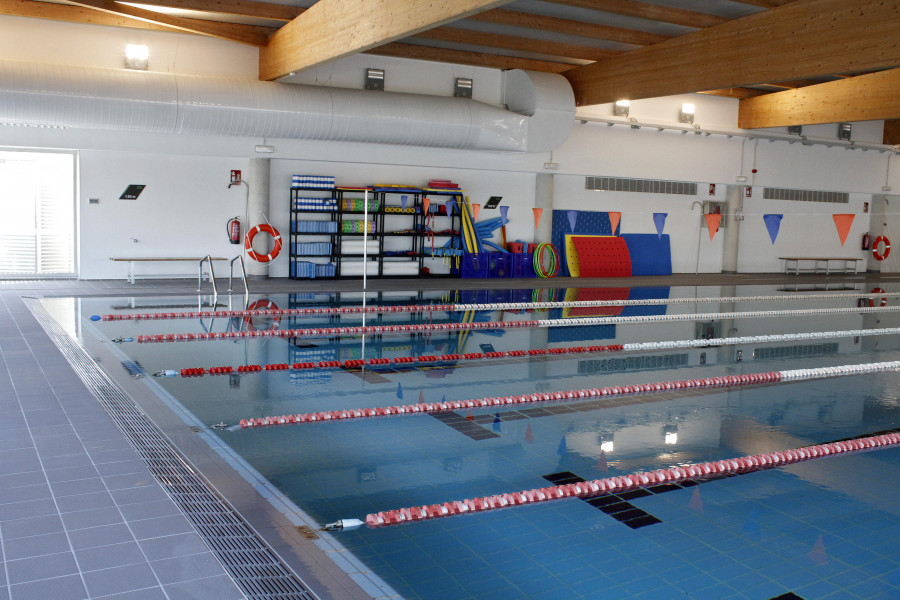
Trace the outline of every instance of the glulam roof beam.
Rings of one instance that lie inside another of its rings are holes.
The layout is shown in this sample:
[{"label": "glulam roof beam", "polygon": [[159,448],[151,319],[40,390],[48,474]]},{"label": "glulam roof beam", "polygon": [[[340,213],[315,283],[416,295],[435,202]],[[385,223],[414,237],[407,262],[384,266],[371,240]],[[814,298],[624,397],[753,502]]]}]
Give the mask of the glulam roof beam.
[{"label": "glulam roof beam", "polygon": [[263,30],[256,28],[236,27],[230,24],[177,17],[123,4],[109,0],[70,0],[73,4],[89,9],[104,12],[113,15],[165,26],[171,29],[210,36],[255,46],[265,46],[268,36]]},{"label": "glulam roof beam", "polygon": [[889,119],[900,118],[900,68],[860,76],[742,100],[739,106],[738,126],[743,129],[749,129],[812,124]]},{"label": "glulam roof beam", "polygon": [[132,4],[137,4],[187,10],[260,18],[287,22],[292,20],[304,11],[304,8],[265,2],[258,2],[251,0],[129,0]]},{"label": "glulam roof beam", "polygon": [[553,73],[561,73],[572,68],[573,64],[542,60],[507,56],[488,53],[439,48],[427,46],[402,43],[388,43],[368,51],[369,54],[424,60],[503,69],[520,69]]},{"label": "glulam roof beam", "polygon": [[882,69],[900,65],[900,0],[861,0],[857,2],[842,0],[796,0],[783,6],[751,15],[566,72],[575,92],[577,105],[609,103],[621,99],[636,99],[664,96],[704,90],[741,87],[769,82],[823,76],[835,73]]},{"label": "glulam roof beam", "polygon": [[488,47],[551,56],[594,61],[617,55],[621,53],[586,46],[554,42],[518,36],[512,36],[495,34],[451,27],[441,27],[418,33],[415,37],[454,43]]},{"label": "glulam roof beam", "polygon": [[260,79],[273,80],[293,72],[311,68],[346,56],[369,50],[431,28],[443,25],[507,3],[512,0],[455,0],[451,2],[435,2],[424,0],[319,0],[309,9],[281,28],[271,37],[267,46],[260,53]]},{"label": "glulam roof beam", "polygon": [[548,2],[609,13],[696,28],[700,29],[720,24],[726,22],[728,19],[714,15],[687,10],[631,0],[543,0]]},{"label": "glulam roof beam", "polygon": [[900,146],[900,119],[893,119],[891,120],[886,120],[884,124],[883,142],[885,145]]}]

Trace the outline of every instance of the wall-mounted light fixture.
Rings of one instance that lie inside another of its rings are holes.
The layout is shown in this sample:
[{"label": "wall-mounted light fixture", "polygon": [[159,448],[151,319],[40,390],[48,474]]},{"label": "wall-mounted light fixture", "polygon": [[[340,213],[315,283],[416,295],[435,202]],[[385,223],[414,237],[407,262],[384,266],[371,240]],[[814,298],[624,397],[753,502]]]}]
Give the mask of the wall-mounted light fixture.
[{"label": "wall-mounted light fixture", "polygon": [[366,68],[365,89],[372,90],[384,91],[385,71],[382,69]]},{"label": "wall-mounted light fixture", "polygon": [[679,122],[684,123],[693,123],[695,115],[695,105],[691,103],[683,103],[679,115]]},{"label": "wall-mounted light fixture", "polygon": [[147,70],[149,63],[149,49],[147,45],[127,44],[125,48],[125,66],[130,69],[137,70]]},{"label": "wall-mounted light fixture", "polygon": [[850,141],[851,137],[852,127],[851,123],[843,122],[838,124],[838,139]]},{"label": "wall-mounted light fixture", "polygon": [[619,100],[615,102],[613,112],[614,116],[629,117],[630,104],[630,100]]},{"label": "wall-mounted light fixture", "polygon": [[455,79],[454,93],[454,97],[472,98],[473,90],[473,79],[469,78],[463,78],[459,77]]}]

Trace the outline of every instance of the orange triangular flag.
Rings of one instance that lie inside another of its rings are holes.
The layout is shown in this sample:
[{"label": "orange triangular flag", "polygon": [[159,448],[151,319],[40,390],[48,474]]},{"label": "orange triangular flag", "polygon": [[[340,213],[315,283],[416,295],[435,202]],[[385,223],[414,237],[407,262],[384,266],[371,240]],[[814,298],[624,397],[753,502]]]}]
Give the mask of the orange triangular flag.
[{"label": "orange triangular flag", "polygon": [[709,233],[710,240],[712,241],[714,237],[718,230],[722,215],[720,214],[706,214],[705,217],[707,222]]},{"label": "orange triangular flag", "polygon": [[621,214],[620,212],[608,212],[609,217],[611,225],[611,235],[615,235],[616,230],[618,226],[620,220]]},{"label": "orange triangular flag", "polygon": [[473,221],[477,220],[481,205],[476,203],[471,203],[471,208],[473,217]]},{"label": "orange triangular flag", "polygon": [[427,216],[428,214],[430,204],[431,200],[428,198],[423,198],[423,205],[424,215]]},{"label": "orange triangular flag", "polygon": [[834,214],[833,217],[840,239],[842,247],[843,246],[847,238],[854,219],[855,214]]},{"label": "orange triangular flag", "polygon": [[537,229],[540,221],[543,210],[542,208],[533,208],[534,217],[535,229]]}]

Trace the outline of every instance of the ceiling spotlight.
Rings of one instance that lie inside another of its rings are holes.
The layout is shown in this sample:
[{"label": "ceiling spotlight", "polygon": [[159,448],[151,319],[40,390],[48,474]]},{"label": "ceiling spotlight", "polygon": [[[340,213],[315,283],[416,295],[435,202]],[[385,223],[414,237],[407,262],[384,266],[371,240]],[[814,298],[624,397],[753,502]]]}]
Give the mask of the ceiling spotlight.
[{"label": "ceiling spotlight", "polygon": [[127,44],[125,48],[125,66],[130,69],[137,70],[148,70],[149,54],[149,47],[145,45]]},{"label": "ceiling spotlight", "polygon": [[628,117],[630,108],[630,100],[619,100],[615,102],[613,114],[616,116]]},{"label": "ceiling spotlight", "polygon": [[684,123],[693,123],[695,114],[695,105],[691,103],[684,103],[681,108],[679,116],[679,122]]}]

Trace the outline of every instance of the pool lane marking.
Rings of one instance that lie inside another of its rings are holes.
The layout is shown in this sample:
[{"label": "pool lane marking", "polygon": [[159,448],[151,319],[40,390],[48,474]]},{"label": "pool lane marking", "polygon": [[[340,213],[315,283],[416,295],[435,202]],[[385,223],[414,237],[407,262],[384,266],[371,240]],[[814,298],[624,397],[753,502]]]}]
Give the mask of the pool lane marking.
[{"label": "pool lane marking", "polygon": [[622,396],[676,390],[723,388],[740,386],[856,375],[885,371],[900,371],[900,361],[883,362],[766,372],[751,374],[722,376],[697,379],[561,391],[430,403],[421,402],[414,404],[348,409],[244,419],[239,422],[239,428],[245,428],[385,416],[405,414],[444,413],[462,409],[504,406],[560,400]]},{"label": "pool lane marking", "polygon": [[479,512],[570,497],[593,498],[661,484],[678,484],[710,476],[724,476],[737,475],[794,464],[828,456],[890,448],[900,445],[900,432],[894,430],[889,433],[868,435],[841,441],[819,444],[786,450],[681,466],[590,481],[539,488],[476,498],[369,513],[363,521],[371,528],[463,514],[470,512]]},{"label": "pool lane marking", "polygon": [[[455,361],[486,360],[525,357],[531,358],[536,357],[613,352],[629,352],[664,349],[697,348],[717,346],[835,338],[843,337],[887,335],[900,334],[900,327],[859,330],[849,330],[748,336],[618,344],[545,349],[516,350],[481,353],[434,355],[422,355],[418,357],[396,357],[392,359],[350,359],[343,361],[330,360],[275,364],[214,367],[208,370],[202,367],[157,371],[157,377],[174,377],[178,375],[189,377],[232,373],[280,370],[330,369],[343,369],[357,375],[363,367],[377,367],[378,372],[399,372],[413,368],[445,368],[458,366]],[[455,363],[451,365],[436,365],[432,363]],[[400,365],[407,365],[400,369],[393,368]],[[383,381],[371,381],[376,384]]]},{"label": "pool lane marking", "polygon": [[324,316],[350,314],[372,314],[426,312],[446,312],[551,309],[558,308],[590,308],[595,307],[714,303],[835,299],[877,299],[900,296],[900,292],[861,292],[857,294],[827,294],[713,297],[687,298],[670,298],[529,302],[405,305],[333,307],[282,309],[232,310],[213,311],[169,312],[93,315],[90,319],[95,321],[152,320],[162,320],[192,318],[222,318],[266,316]]},{"label": "pool lane marking", "polygon": [[496,329],[570,327],[633,323],[645,323],[718,320],[727,319],[794,317],[846,314],[900,312],[900,306],[890,307],[872,307],[819,308],[775,311],[771,310],[674,314],[670,315],[596,317],[458,323],[416,324],[336,327],[276,330],[237,331],[202,333],[138,335],[137,343],[154,343],[244,339],[267,337],[294,338],[318,338],[345,335],[405,333],[414,332],[491,330]]}]

